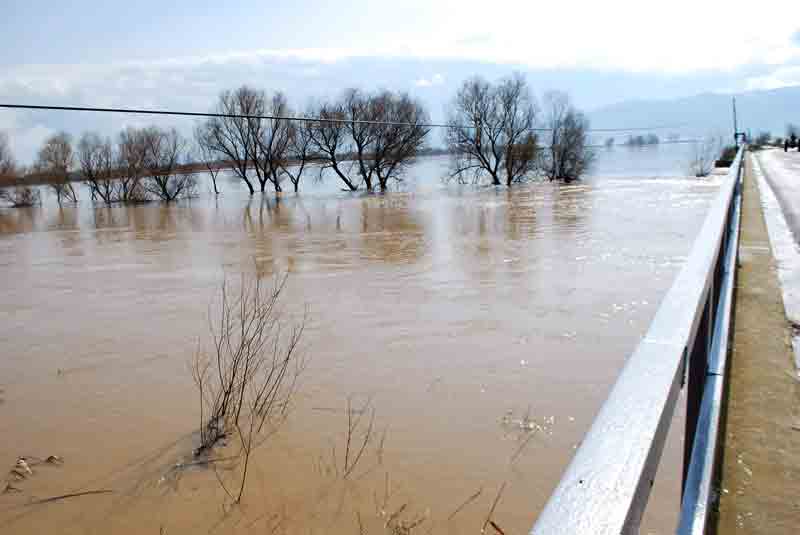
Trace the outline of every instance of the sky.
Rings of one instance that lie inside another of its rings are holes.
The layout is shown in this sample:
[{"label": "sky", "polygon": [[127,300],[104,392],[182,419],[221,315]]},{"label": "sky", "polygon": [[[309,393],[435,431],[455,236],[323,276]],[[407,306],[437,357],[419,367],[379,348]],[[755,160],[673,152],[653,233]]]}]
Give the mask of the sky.
[{"label": "sky", "polygon": [[[346,87],[408,91],[426,103],[434,120],[443,118],[447,104],[463,79],[478,73],[492,80],[518,70],[526,75],[536,95],[550,89],[566,90],[579,107],[588,111],[630,99],[669,99],[707,92],[737,92],[800,85],[800,20],[797,1],[772,0],[767,8],[716,0],[674,0],[663,2],[617,0],[560,2],[485,0],[422,0],[325,2],[314,0],[235,0],[210,2],[202,0],[72,1],[0,0],[0,103],[133,107],[209,111],[220,90],[246,84],[268,90],[284,90],[298,109],[314,98],[332,96]],[[0,110],[0,130],[7,131],[19,161],[29,161],[44,138],[62,128],[75,136],[90,128],[108,135],[125,126],[149,124],[154,121],[143,117]],[[156,122],[189,130],[191,121],[170,119]]]}]

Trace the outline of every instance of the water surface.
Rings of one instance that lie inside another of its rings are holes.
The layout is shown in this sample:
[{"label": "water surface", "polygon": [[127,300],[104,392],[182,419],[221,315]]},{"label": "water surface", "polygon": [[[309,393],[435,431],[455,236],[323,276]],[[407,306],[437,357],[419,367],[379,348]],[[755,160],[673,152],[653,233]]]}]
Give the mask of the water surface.
[{"label": "water surface", "polygon": [[[439,180],[447,158],[421,160],[402,191],[372,196],[342,194],[335,184],[316,186],[301,196],[245,196],[233,178],[223,179],[221,197],[204,196],[173,205],[94,207],[88,204],[20,210],[0,209],[0,279],[4,288],[0,314],[0,466],[11,468],[19,455],[64,457],[63,467],[43,466],[18,486],[23,492],[0,495],[0,531],[12,533],[254,533],[358,533],[359,518],[369,534],[385,532],[388,518],[424,519],[417,532],[478,533],[501,486],[506,486],[492,518],[508,533],[525,533],[531,527],[689,250],[718,183],[682,178],[665,165],[661,176],[593,177],[575,184],[535,183],[510,189],[441,187]],[[243,270],[265,277],[288,270],[290,274],[284,301],[286,318],[298,318],[308,305],[309,318],[302,348],[309,361],[287,424],[255,453],[243,506],[229,508],[211,470],[185,470],[177,478],[170,466],[190,459],[199,412],[188,364],[198,345],[208,343],[207,313],[225,276],[235,280]],[[384,447],[369,447],[357,477],[344,482],[330,467],[343,450],[347,398],[357,407],[370,399]],[[677,416],[648,514],[646,532],[672,532],[678,505],[682,420]],[[25,507],[27,500],[92,489],[112,489],[114,493]],[[539,426],[532,437],[514,423],[526,413]]]}]

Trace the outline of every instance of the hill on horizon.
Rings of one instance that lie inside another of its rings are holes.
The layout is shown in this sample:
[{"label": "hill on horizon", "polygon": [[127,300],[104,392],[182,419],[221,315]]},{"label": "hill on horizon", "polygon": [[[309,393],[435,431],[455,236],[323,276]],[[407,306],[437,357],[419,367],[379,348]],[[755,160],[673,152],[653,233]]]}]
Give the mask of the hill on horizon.
[{"label": "hill on horizon", "polygon": [[653,126],[676,126],[658,132],[666,137],[668,132],[675,132],[689,136],[702,136],[712,134],[733,135],[732,96],[736,97],[739,131],[749,132],[753,137],[763,131],[768,131],[774,136],[785,136],[786,124],[791,122],[800,125],[800,85],[777,89],[746,92],[737,94],[705,93],[693,96],[667,100],[631,100],[603,107],[588,113],[592,128],[645,128]]}]

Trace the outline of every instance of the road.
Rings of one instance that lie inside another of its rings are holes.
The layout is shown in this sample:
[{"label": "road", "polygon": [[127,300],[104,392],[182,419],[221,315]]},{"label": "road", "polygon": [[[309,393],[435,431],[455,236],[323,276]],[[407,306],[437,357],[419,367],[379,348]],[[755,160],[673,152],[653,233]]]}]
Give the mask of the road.
[{"label": "road", "polygon": [[779,148],[772,150],[765,150],[757,153],[764,175],[774,192],[779,202],[790,230],[796,242],[800,245],[800,153],[795,149],[785,152]]}]

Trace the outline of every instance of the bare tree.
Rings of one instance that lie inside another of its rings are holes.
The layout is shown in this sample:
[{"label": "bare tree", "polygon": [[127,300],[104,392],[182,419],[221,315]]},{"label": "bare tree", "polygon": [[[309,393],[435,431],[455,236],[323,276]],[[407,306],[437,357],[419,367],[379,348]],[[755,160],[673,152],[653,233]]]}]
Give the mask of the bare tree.
[{"label": "bare tree", "polygon": [[0,201],[7,203],[13,207],[24,207],[31,206],[41,203],[41,197],[38,189],[24,184],[21,176],[24,172],[16,165],[7,136],[4,132],[0,132],[0,184],[6,183],[10,185],[4,187],[0,187]]},{"label": "bare tree", "polygon": [[373,122],[380,120],[371,98],[360,90],[350,88],[343,93],[341,106],[344,111],[346,120],[346,128],[351,140],[357,167],[358,175],[368,191],[373,191],[373,179],[375,170],[373,166],[369,165],[368,159],[378,134],[378,129]]},{"label": "bare tree", "polygon": [[64,199],[70,202],[77,202],[77,194],[70,181],[71,175],[75,162],[72,146],[71,136],[64,132],[60,132],[47,139],[38,154],[35,166],[37,172],[46,176],[50,186],[57,195],[57,200],[60,205]]},{"label": "bare tree", "polygon": [[184,162],[184,154],[186,150],[186,142],[176,129],[163,130],[153,126],[145,129],[142,133],[145,145],[145,153],[144,166],[147,177],[145,188],[149,193],[166,202],[171,202],[183,197],[190,196],[195,193],[196,181],[192,172],[183,171],[181,167]]},{"label": "bare tree", "polygon": [[386,91],[371,98],[372,115],[379,122],[374,125],[374,143],[371,153],[371,160],[366,164],[361,164],[361,168],[368,166],[372,169],[382,192],[386,191],[390,180],[400,181],[406,168],[412,164],[419,150],[424,147],[426,137],[430,129],[422,125],[429,123],[429,117],[422,104],[405,94],[396,94]]},{"label": "bare tree", "polygon": [[261,121],[248,118],[255,116],[263,116],[265,107],[264,94],[247,86],[243,86],[234,91],[224,91],[220,94],[215,111],[228,116],[210,118],[202,127],[205,131],[204,136],[208,149],[217,155],[218,159],[224,160],[231,165],[235,173],[246,185],[251,195],[256,191],[249,177],[249,172],[256,159],[256,140],[260,133]]},{"label": "bare tree", "polygon": [[312,158],[311,149],[312,145],[311,124],[309,121],[292,122],[289,126],[288,136],[289,140],[287,158],[280,163],[282,173],[288,177],[293,186],[295,193],[299,192],[299,185],[305,170]]},{"label": "bare tree", "polygon": [[505,184],[509,186],[514,183],[524,181],[534,169],[539,152],[535,127],[538,110],[534,97],[522,75],[515,74],[494,84],[479,77],[471,78],[463,83],[450,107],[447,132],[447,144],[452,155],[452,172],[450,177],[462,183],[467,182],[470,177],[473,183],[480,182],[487,174],[493,185]]},{"label": "bare tree", "polygon": [[260,98],[264,103],[264,114],[270,117],[261,120],[255,119],[250,121],[251,129],[255,150],[255,168],[262,192],[264,192],[267,182],[271,182],[276,192],[282,192],[281,182],[291,142],[290,135],[290,121],[285,118],[292,114],[284,93],[278,92],[268,99],[260,92]]},{"label": "bare tree", "polygon": [[[336,102],[325,102],[313,108],[306,116],[318,116],[322,121],[312,121],[305,125],[308,146],[306,150],[322,161],[320,173],[327,169],[332,170],[351,192],[363,186],[368,192],[379,188],[384,192],[391,181],[398,181],[424,144],[429,129],[424,126],[428,121],[428,116],[422,104],[406,95],[385,91],[375,94],[369,94],[357,89],[347,89]],[[299,141],[306,142],[305,137],[298,137]]]},{"label": "bare tree", "polygon": [[208,137],[209,132],[205,123],[195,127],[194,134],[197,149],[194,157],[200,160],[206,169],[212,181],[214,194],[218,196],[220,192],[217,183],[217,178],[222,168],[222,166],[217,159],[217,154],[214,150]]},{"label": "bare tree", "polygon": [[323,102],[312,107],[308,115],[323,119],[319,121],[313,121],[308,125],[312,151],[321,159],[320,178],[326,169],[332,170],[351,192],[358,190],[359,184],[350,178],[346,168],[343,164],[343,160],[350,151],[350,139],[347,128],[344,122],[346,115],[343,105],[338,102]]},{"label": "bare tree", "polygon": [[753,141],[754,149],[759,149],[765,146],[770,145],[772,138],[771,133],[767,131],[760,131]]},{"label": "bare tree", "polygon": [[118,144],[116,169],[118,173],[119,189],[118,197],[120,201],[127,203],[144,202],[148,199],[143,182],[145,174],[147,143],[144,130],[129,127],[120,133]]},{"label": "bare tree", "polygon": [[41,203],[41,196],[39,190],[34,187],[20,184],[12,186],[0,188],[0,201],[6,202],[12,207],[17,208],[34,206]]},{"label": "bare tree", "polygon": [[786,128],[786,138],[790,139],[791,146],[794,147],[797,140],[800,135],[800,127],[793,123],[787,123]]},{"label": "bare tree", "polygon": [[4,132],[0,132],[0,180],[10,178],[15,175],[16,164],[9,144],[7,134]]},{"label": "bare tree", "polygon": [[81,175],[90,190],[93,200],[99,199],[106,204],[111,204],[120,200],[120,183],[114,179],[116,157],[110,138],[103,139],[96,133],[87,132],[83,134],[78,144],[77,157]]},{"label": "bare tree", "polygon": [[720,152],[722,143],[721,138],[717,136],[708,136],[700,140],[695,141],[692,145],[687,168],[688,175],[700,178],[708,176],[714,168],[715,161]]},{"label": "bare tree", "polygon": [[223,283],[218,320],[210,319],[213,350],[210,356],[198,350],[191,370],[200,395],[200,447],[195,451],[198,456],[208,454],[220,439],[234,434],[241,443],[242,474],[238,492],[230,492],[220,477],[219,482],[234,502],[239,503],[244,492],[249,458],[253,449],[270,435],[285,417],[303,364],[298,348],[306,320],[285,332],[278,304],[288,276],[276,278],[272,289],[265,288],[257,277],[252,281],[243,275],[238,294],[231,295],[228,283]]},{"label": "bare tree", "polygon": [[568,95],[562,92],[553,91],[546,93],[544,98],[545,118],[545,126],[549,132],[549,146],[543,161],[544,173],[551,181],[559,179],[568,182],[578,179],[587,169],[593,160],[594,155],[589,146],[588,138],[589,122],[587,118],[573,106]]}]

